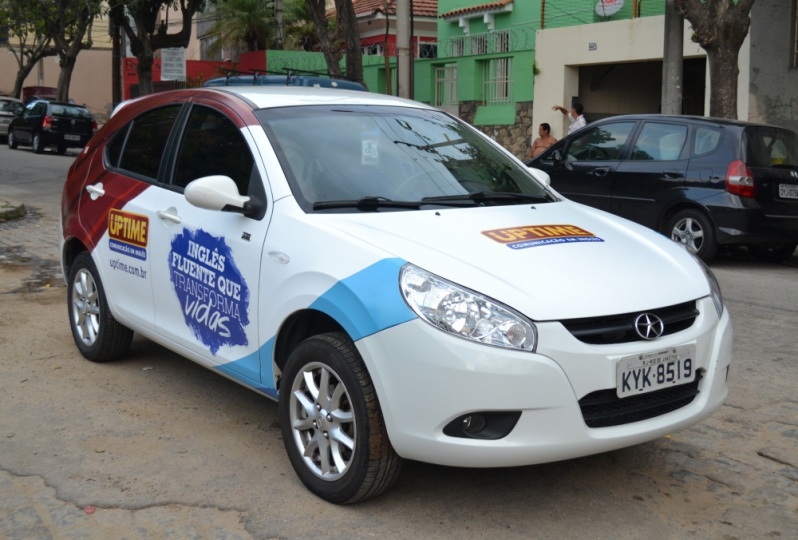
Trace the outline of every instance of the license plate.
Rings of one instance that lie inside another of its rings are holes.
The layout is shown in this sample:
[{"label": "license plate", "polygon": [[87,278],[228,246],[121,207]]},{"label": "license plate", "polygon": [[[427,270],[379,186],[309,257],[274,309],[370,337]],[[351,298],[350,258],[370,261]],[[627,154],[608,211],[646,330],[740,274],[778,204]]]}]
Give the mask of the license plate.
[{"label": "license plate", "polygon": [[80,136],[78,135],[69,134],[65,134],[64,137],[65,140],[76,141],[80,141]]},{"label": "license plate", "polygon": [[779,184],[779,196],[782,198],[789,198],[798,199],[798,185],[790,184]]},{"label": "license plate", "polygon": [[629,356],[620,359],[617,365],[616,377],[617,387],[617,397],[622,398],[654,391],[694,381],[696,372],[695,351],[695,345],[688,345],[646,354]]}]

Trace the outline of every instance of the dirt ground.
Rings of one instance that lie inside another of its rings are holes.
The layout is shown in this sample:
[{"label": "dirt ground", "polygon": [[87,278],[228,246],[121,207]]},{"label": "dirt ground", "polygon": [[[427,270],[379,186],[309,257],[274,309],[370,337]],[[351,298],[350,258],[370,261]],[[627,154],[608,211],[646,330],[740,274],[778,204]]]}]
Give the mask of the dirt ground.
[{"label": "dirt ground", "polygon": [[66,318],[66,292],[54,261],[27,259],[6,249],[0,255],[0,538],[530,538],[651,539],[716,538],[721,539],[798,538],[798,361],[794,344],[798,318],[798,267],[768,267],[732,258],[714,264],[735,322],[735,355],[727,403],[705,423],[644,445],[577,460],[515,469],[469,470],[407,462],[398,486],[378,499],[347,507],[330,505],[312,496],[294,476],[280,438],[276,404],[137,336],[128,358],[109,364],[94,364],[79,357]]}]

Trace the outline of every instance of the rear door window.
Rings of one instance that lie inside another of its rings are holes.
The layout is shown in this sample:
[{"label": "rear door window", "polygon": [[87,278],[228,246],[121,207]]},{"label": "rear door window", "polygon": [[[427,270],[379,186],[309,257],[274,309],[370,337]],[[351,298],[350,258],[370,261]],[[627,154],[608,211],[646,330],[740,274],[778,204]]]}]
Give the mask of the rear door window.
[{"label": "rear door window", "polygon": [[124,170],[153,180],[157,179],[165,149],[175,121],[181,109],[181,105],[172,105],[147,112],[130,123],[127,128],[119,131],[112,142],[107,147],[107,159],[110,167]]},{"label": "rear door window", "polygon": [[674,161],[680,158],[687,136],[687,126],[652,122],[646,122],[643,127],[635,143],[630,159],[637,161]]}]

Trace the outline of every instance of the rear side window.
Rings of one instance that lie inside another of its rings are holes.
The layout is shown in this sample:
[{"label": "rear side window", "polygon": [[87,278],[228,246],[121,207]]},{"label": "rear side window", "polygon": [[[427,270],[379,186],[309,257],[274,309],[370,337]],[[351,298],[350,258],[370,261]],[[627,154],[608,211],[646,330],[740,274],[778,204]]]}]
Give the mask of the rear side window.
[{"label": "rear side window", "polygon": [[794,132],[784,129],[768,126],[748,126],[745,131],[745,146],[746,152],[745,161],[748,166],[753,167],[792,166],[798,165],[798,138]]},{"label": "rear side window", "polygon": [[624,147],[635,124],[634,122],[608,123],[589,130],[571,143],[566,155],[566,161],[608,161],[619,160]]},{"label": "rear side window", "polygon": [[150,111],[137,118],[124,129],[120,130],[109,144],[107,148],[107,158],[109,166],[122,169],[155,180],[157,178],[166,145],[173,126],[181,108],[179,104]]},{"label": "rear side window", "polygon": [[709,153],[715,150],[718,146],[720,142],[722,132],[721,129],[713,127],[698,127],[696,130],[694,144],[693,155],[700,155]]},{"label": "rear side window", "polygon": [[643,127],[633,149],[630,159],[638,161],[643,160],[666,161],[678,160],[687,137],[687,126],[681,125],[647,122]]}]

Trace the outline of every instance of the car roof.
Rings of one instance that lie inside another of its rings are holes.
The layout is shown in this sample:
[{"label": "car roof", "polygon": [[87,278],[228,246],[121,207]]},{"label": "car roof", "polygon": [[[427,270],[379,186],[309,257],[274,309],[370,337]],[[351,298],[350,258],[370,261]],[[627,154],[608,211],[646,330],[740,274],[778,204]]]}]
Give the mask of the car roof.
[{"label": "car roof", "polygon": [[227,86],[201,89],[206,92],[219,92],[236,95],[251,102],[258,109],[290,106],[339,104],[350,105],[389,105],[422,108],[432,108],[421,103],[392,96],[361,91],[333,88],[290,86]]},{"label": "car roof", "polygon": [[[604,123],[608,121],[629,120],[660,120],[680,122],[688,121],[693,122],[709,123],[717,125],[723,125],[743,127],[756,126],[779,127],[770,125],[738,120],[712,117],[685,115],[662,114],[648,113],[646,114],[638,114],[620,115],[603,118],[590,124]],[[779,129],[787,129],[783,127]]]}]

